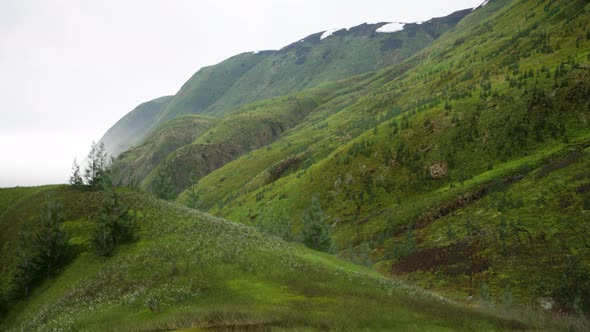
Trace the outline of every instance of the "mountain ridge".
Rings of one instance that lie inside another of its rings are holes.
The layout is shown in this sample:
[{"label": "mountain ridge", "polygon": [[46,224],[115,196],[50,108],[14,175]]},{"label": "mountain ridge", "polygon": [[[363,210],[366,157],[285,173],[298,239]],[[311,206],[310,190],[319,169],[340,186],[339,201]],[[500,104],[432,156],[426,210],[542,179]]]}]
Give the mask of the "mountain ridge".
[{"label": "mountain ridge", "polygon": [[461,10],[444,17],[434,18],[422,24],[408,24],[407,29],[390,33],[378,33],[374,31],[387,23],[369,24],[365,23],[348,29],[343,29],[323,40],[319,39],[324,32],[315,33],[277,50],[240,53],[215,65],[203,67],[190,78],[157,116],[150,127],[136,128],[134,137],[140,137],[132,142],[118,143],[129,139],[126,135],[120,139],[116,137],[118,132],[116,123],[101,139],[112,156],[117,157],[121,149],[111,149],[110,144],[131,147],[141,142],[149,133],[168,120],[183,114],[200,114],[222,116],[247,103],[281,96],[316,86],[321,83],[341,79],[388,66],[402,61],[431,42],[459,21],[469,10]]}]

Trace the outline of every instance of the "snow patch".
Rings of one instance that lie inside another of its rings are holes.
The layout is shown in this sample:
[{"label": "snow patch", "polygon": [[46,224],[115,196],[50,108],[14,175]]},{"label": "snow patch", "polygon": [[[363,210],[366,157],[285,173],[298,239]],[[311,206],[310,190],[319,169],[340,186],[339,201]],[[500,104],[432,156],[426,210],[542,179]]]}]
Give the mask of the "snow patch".
[{"label": "snow patch", "polygon": [[403,30],[405,23],[396,22],[392,22],[384,25],[376,30],[376,32],[381,33],[391,33]]},{"label": "snow patch", "polygon": [[487,5],[490,1],[491,0],[485,0],[482,4],[477,7],[472,9],[472,11],[474,11],[479,8],[481,8]]},{"label": "snow patch", "polygon": [[335,32],[341,29],[332,28],[332,29],[326,31],[321,35],[320,40],[324,40],[326,38],[330,36]]},{"label": "snow patch", "polygon": [[261,51],[255,50],[257,51],[253,51],[252,54],[257,54]]}]

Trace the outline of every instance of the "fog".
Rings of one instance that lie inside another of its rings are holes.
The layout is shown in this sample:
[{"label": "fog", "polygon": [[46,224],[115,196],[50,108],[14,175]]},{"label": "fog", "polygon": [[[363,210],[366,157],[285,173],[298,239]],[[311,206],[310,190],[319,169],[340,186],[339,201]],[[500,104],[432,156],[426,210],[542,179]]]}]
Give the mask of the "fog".
[{"label": "fog", "polygon": [[187,79],[201,67],[214,64],[240,52],[280,48],[310,34],[338,27],[348,27],[366,22],[397,21],[407,22],[428,20],[432,17],[443,16],[460,9],[476,7],[482,0],[429,1],[425,0],[405,1],[348,1],[336,0],[318,1],[304,0],[198,1],[186,0],[164,1],[136,0],[118,1],[44,0],[1,0],[0,9],[0,187],[35,185],[67,182],[73,158],[83,159],[92,140],[97,141],[111,125],[140,103],[164,95],[174,94]]}]

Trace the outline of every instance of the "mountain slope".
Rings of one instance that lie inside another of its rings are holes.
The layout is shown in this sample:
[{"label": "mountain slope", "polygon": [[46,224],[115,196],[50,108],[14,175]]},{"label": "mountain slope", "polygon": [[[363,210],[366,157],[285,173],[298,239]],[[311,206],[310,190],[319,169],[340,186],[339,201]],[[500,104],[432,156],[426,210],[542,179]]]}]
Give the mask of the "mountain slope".
[{"label": "mountain slope", "polygon": [[421,24],[407,24],[402,30],[389,33],[381,33],[377,32],[385,23],[358,25],[347,30],[341,29],[322,39],[322,33],[316,33],[285,47],[265,59],[242,77],[227,93],[205,112],[215,114],[226,114],[236,107],[250,102],[284,95],[316,86],[321,83],[337,80],[386,67],[401,62],[429,44],[460,21],[471,10],[463,10],[442,18],[434,18]]},{"label": "mountain slope", "polygon": [[[118,247],[113,256],[105,259],[96,257],[92,251],[88,237],[93,227],[92,217],[101,203],[101,194],[76,192],[62,186],[52,189],[65,204],[67,218],[61,227],[72,234],[71,242],[76,243],[76,257],[63,271],[37,288],[29,300],[15,303],[0,325],[3,330],[121,331],[126,330],[165,330],[189,328],[236,329],[361,329],[365,328],[395,330],[504,330],[527,327],[523,322],[498,318],[488,314],[478,313],[448,302],[441,298],[384,278],[369,270],[257,232],[252,228],[229,222],[189,209],[144,195],[132,193],[122,194],[132,208],[142,212],[139,241]],[[34,199],[27,202],[29,217],[41,210],[41,203]],[[9,217],[0,219],[0,226],[12,221]],[[12,254],[2,251],[2,258]]]},{"label": "mountain slope", "polygon": [[[327,38],[321,39],[322,33],[313,34],[278,51],[265,51],[239,54],[213,66],[202,68],[190,78],[157,115],[145,115],[152,123],[133,128],[131,136],[122,136],[118,139],[121,133],[130,129],[118,123],[102,139],[105,143],[110,154],[116,157],[122,151],[143,141],[148,134],[167,121],[183,114],[206,114],[219,116],[229,113],[238,107],[251,102],[282,96],[316,86],[321,83],[332,81],[371,71],[399,63],[425,47],[442,34],[452,28],[470,10],[463,10],[441,18],[435,18],[420,24],[408,23],[403,30],[390,33],[379,33],[375,31],[387,23],[365,24],[335,32]],[[123,144],[118,141],[131,139]],[[124,121],[132,126],[134,122]]]},{"label": "mountain slope", "polygon": [[[310,205],[312,197],[317,197],[329,217],[333,239],[340,255],[356,262],[370,262],[383,274],[396,275],[464,302],[484,297],[486,302],[541,306],[563,312],[590,312],[590,286],[587,282],[590,262],[585,240],[587,236],[588,192],[584,173],[590,140],[590,72],[590,4],[586,1],[520,1],[492,0],[465,16],[456,26],[418,53],[399,64],[374,72],[319,86],[286,96],[244,105],[220,119],[208,132],[168,155],[155,169],[165,168],[173,174],[179,202],[200,208],[228,219],[253,226],[287,219],[296,234],[301,230],[301,213]],[[191,187],[190,172],[198,173],[199,182]],[[556,177],[549,181],[542,174],[555,171]],[[149,188],[154,171],[143,182]],[[536,191],[548,186],[552,189],[541,195]],[[305,101],[302,113],[297,101]],[[531,283],[521,281],[530,274]]]},{"label": "mountain slope", "polygon": [[132,182],[138,182],[134,185],[139,185],[140,179],[143,179],[165,159],[170,153],[183,146],[191,143],[196,139],[203,134],[217,122],[217,118],[197,115],[184,115],[169,121],[150,134],[140,146],[128,150],[121,154],[114,165],[115,181],[122,181],[129,185]]},{"label": "mountain slope", "polygon": [[189,79],[182,87],[167,106],[165,111],[154,121],[154,125],[161,124],[180,115],[187,114],[201,114],[226,94],[229,89],[243,76],[259,63],[272,55],[272,51],[254,53],[244,53],[234,56],[215,65],[202,68]]},{"label": "mountain slope", "polygon": [[107,153],[111,156],[115,157],[132,147],[137,145],[142,142],[152,127],[154,122],[157,120],[168,104],[172,100],[172,96],[165,96],[141,104],[132,111],[126,115],[111,127],[103,136],[98,143],[104,143]]},{"label": "mountain slope", "polygon": [[[533,239],[548,231],[534,224],[517,226],[518,217],[492,206],[486,211],[469,209],[471,205],[491,194],[522,179],[535,183],[534,174],[574,151],[583,151],[589,143],[590,49],[587,26],[590,22],[590,5],[585,1],[549,2],[495,0],[488,3],[463,19],[454,30],[441,37],[431,46],[400,65],[376,74],[385,80],[378,89],[369,89],[349,107],[307,119],[271,144],[229,163],[200,180],[196,188],[202,208],[231,220],[252,224],[265,215],[281,214],[291,220],[296,230],[300,228],[299,215],[310,203],[310,197],[317,196],[326,210],[341,254],[354,260],[369,248],[371,259],[382,272],[399,274],[460,299],[479,294],[483,284],[498,302],[507,288],[516,295],[514,301],[529,304],[548,299],[561,310],[588,310],[590,306],[590,287],[582,280],[572,276],[572,269],[583,275],[590,265],[582,242],[573,235],[562,232],[547,240],[547,246],[555,250],[559,264],[551,264],[550,251],[523,250],[508,257],[502,255],[502,232],[523,230],[531,238],[522,241],[521,246],[533,248]],[[552,216],[556,229],[583,223],[587,215],[586,194],[580,182],[563,187],[571,201],[536,209],[529,200],[520,211],[530,219]],[[405,267],[410,262],[437,254],[438,249],[456,259],[447,263],[436,262],[423,268]],[[519,276],[540,273],[537,267],[553,273],[535,285],[519,282]],[[525,264],[506,265],[504,260],[527,261],[534,252],[547,259],[534,268]],[[461,217],[451,218],[447,229],[441,227],[440,221],[452,212]],[[562,176],[581,177],[576,167]],[[534,193],[515,186],[523,198]],[[479,217],[481,213],[491,213],[502,218]],[[457,236],[444,242],[447,230]],[[567,263],[568,257],[575,257],[575,267]],[[188,191],[178,199],[188,203]],[[587,236],[586,228],[580,227],[575,230]],[[564,249],[557,250],[556,243],[563,243]],[[562,214],[570,217],[562,219],[555,217]],[[565,273],[566,289],[562,290]],[[484,223],[490,219],[495,225]]]}]

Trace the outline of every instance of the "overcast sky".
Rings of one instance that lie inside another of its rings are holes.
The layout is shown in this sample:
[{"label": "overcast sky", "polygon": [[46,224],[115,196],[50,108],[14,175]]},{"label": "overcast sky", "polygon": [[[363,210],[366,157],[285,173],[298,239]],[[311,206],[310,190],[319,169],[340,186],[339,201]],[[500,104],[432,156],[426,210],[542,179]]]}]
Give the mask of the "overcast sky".
[{"label": "overcast sky", "polygon": [[140,103],[160,96],[174,94],[189,77],[201,67],[214,64],[240,52],[281,48],[310,34],[336,27],[348,27],[367,22],[395,21],[408,22],[427,20],[432,17],[443,16],[460,9],[476,7],[483,0],[365,0],[361,1],[339,0],[252,0],[245,1],[213,0],[0,0],[0,187],[35,185],[67,182],[73,157],[83,158],[92,140],[97,141],[111,125]]}]

